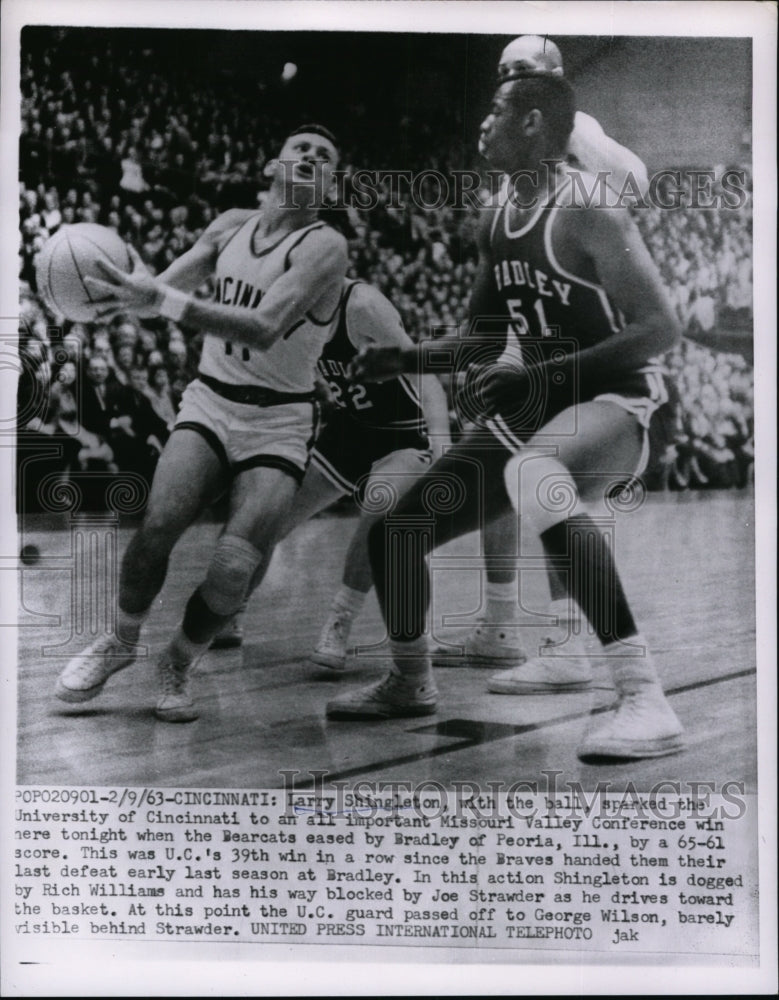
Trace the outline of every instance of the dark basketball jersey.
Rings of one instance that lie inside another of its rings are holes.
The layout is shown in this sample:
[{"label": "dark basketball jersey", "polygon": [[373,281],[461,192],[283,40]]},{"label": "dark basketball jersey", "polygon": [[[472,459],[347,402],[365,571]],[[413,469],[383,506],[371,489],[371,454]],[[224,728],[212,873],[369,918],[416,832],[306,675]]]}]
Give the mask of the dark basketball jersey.
[{"label": "dark basketball jersey", "polygon": [[[611,400],[634,414],[645,427],[662,399],[651,390],[655,384],[662,390],[657,359],[636,365],[635,371],[612,374],[607,369],[589,374],[585,382],[575,366],[566,371],[564,361],[622,331],[625,319],[611,303],[592,266],[582,274],[573,274],[561,265],[555,254],[551,233],[560,207],[551,199],[523,218],[507,200],[494,214],[490,234],[490,263],[494,291],[508,320],[507,346],[499,361],[508,368],[527,369],[527,380],[521,391],[508,379],[500,389],[493,389],[486,426],[511,452],[541,430],[553,417],[575,405],[593,399]],[[484,406],[476,384],[466,401],[479,420],[479,406]],[[569,432],[575,432],[575,419]]]},{"label": "dark basketball jersey", "polygon": [[546,361],[561,348],[567,354],[588,348],[620,331],[624,324],[623,317],[613,305],[594,274],[575,275],[565,270],[556,259],[552,243],[552,228],[560,207],[555,205],[542,204],[521,222],[516,209],[508,199],[496,212],[492,224],[490,242],[491,267],[495,289],[509,318],[507,349],[528,364]]},{"label": "dark basketball jersey", "polygon": [[[354,321],[350,315],[349,303],[355,287],[361,285],[375,295],[380,295],[362,282],[352,281],[345,286],[335,333],[325,346],[318,364],[320,374],[326,380],[337,405],[348,412],[353,419],[368,427],[427,432],[419,395],[407,377],[402,377],[381,383],[352,383],[347,377],[348,368],[358,351],[349,335],[350,325]],[[359,331],[355,331],[355,341],[359,342]]]}]

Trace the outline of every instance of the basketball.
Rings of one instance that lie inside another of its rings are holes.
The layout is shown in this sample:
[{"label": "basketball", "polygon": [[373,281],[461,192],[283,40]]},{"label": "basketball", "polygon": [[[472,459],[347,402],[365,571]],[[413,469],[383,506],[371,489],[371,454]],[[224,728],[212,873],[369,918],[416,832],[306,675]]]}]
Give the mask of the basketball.
[{"label": "basketball", "polygon": [[36,274],[38,289],[44,300],[51,309],[72,321],[89,322],[95,321],[102,299],[95,297],[83,282],[87,276],[106,280],[106,275],[99,266],[99,261],[106,261],[127,272],[132,269],[132,262],[127,245],[114,230],[92,223],[78,223],[62,226],[44,245],[36,260]]}]

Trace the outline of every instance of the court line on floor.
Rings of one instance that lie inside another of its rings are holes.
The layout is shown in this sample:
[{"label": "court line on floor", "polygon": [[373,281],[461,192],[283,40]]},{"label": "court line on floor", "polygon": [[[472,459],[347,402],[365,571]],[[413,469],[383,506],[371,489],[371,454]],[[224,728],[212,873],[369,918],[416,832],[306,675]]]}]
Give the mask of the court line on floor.
[{"label": "court line on floor", "polygon": [[[374,763],[357,766],[328,774],[328,782],[346,779],[439,756],[521,735],[607,712],[613,707],[609,704],[585,711],[578,711],[539,722],[520,725],[484,722],[474,720],[452,719],[408,730],[411,734],[433,734],[445,737],[450,735],[457,741],[427,750],[398,756]],[[665,694],[670,697],[709,686],[755,675],[757,669],[752,668],[667,688]],[[303,789],[313,786],[314,780],[297,782],[295,787]]]}]

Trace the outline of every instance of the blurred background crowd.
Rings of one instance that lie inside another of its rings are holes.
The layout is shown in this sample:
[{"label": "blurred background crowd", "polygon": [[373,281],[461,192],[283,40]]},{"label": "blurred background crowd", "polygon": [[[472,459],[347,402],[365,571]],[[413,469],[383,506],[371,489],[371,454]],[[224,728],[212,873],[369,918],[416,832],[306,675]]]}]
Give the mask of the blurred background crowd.
[{"label": "blurred background crowd", "polygon": [[[148,480],[171,428],[183,390],[196,371],[201,337],[166,320],[117,319],[108,325],[73,323],[49,313],[36,292],[35,259],[46,239],[65,224],[84,221],[109,226],[134,245],[153,272],[162,271],[192,244],[217,213],[230,206],[256,207],[267,184],[262,170],[290,127],[304,117],[299,96],[261,84],[252,90],[242,78],[204,73],[185,60],[160,67],[155,48],[112,45],[105,37],[91,40],[61,33],[29,37],[23,46],[19,200],[20,344],[21,374],[18,393],[19,463],[35,457],[36,477],[20,477],[21,509],[34,510],[40,501],[34,481],[51,473],[130,471]],[[688,489],[744,486],[751,476],[753,451],[751,199],[737,209],[635,207],[634,215],[668,287],[686,337],[666,361],[678,389],[668,415],[669,439],[656,453],[648,481],[653,488]],[[388,185],[371,211],[349,211],[351,275],[372,282],[393,301],[413,339],[429,337],[463,320],[478,258],[473,236],[477,209],[394,204]],[[334,116],[346,142],[343,165],[348,173],[358,168],[449,171],[478,165],[474,149],[464,148],[462,123],[453,115],[400,115],[396,129],[369,128],[370,108],[355,97]],[[436,202],[436,190],[424,194],[429,205]]]}]

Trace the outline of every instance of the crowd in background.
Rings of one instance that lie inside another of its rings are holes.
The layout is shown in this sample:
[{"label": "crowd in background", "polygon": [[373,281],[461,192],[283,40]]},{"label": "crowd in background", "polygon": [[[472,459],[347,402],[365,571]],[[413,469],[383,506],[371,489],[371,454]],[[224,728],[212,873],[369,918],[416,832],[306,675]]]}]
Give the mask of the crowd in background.
[{"label": "crowd in background", "polygon": [[[100,50],[58,67],[52,50],[42,48],[23,56],[19,263],[21,283],[19,417],[21,461],[56,441],[50,468],[68,473],[124,470],[149,478],[173,423],[182,392],[195,373],[201,338],[169,321],[120,318],[107,325],[72,323],[48,311],[36,294],[35,259],[46,239],[64,224],[85,221],[109,226],[135,245],[150,268],[159,273],[190,246],[217,213],[229,206],[256,206],[267,183],[262,170],[284,134],[284,123],[238,85],[222,81],[198,82],[176,70],[158,75],[152,61]],[[430,336],[463,320],[476,268],[475,209],[419,208],[407,198],[399,208],[385,189],[372,210],[341,213],[350,237],[351,275],[372,282],[393,301],[413,339]],[[752,330],[751,205],[738,209],[702,210],[637,207],[634,214],[668,287],[684,331],[699,341],[722,327]],[[749,479],[752,461],[752,367],[741,354],[717,352],[690,338],[668,358],[680,393],[672,416],[673,439],[659,459],[654,482],[671,488],[741,486]],[[447,169],[464,163],[447,127],[403,120],[394,139],[410,169]],[[376,137],[361,129],[345,151],[346,170],[376,165]],[[20,480],[25,510],[36,506],[36,493]],[[412,148],[419,163],[407,160]]]}]

